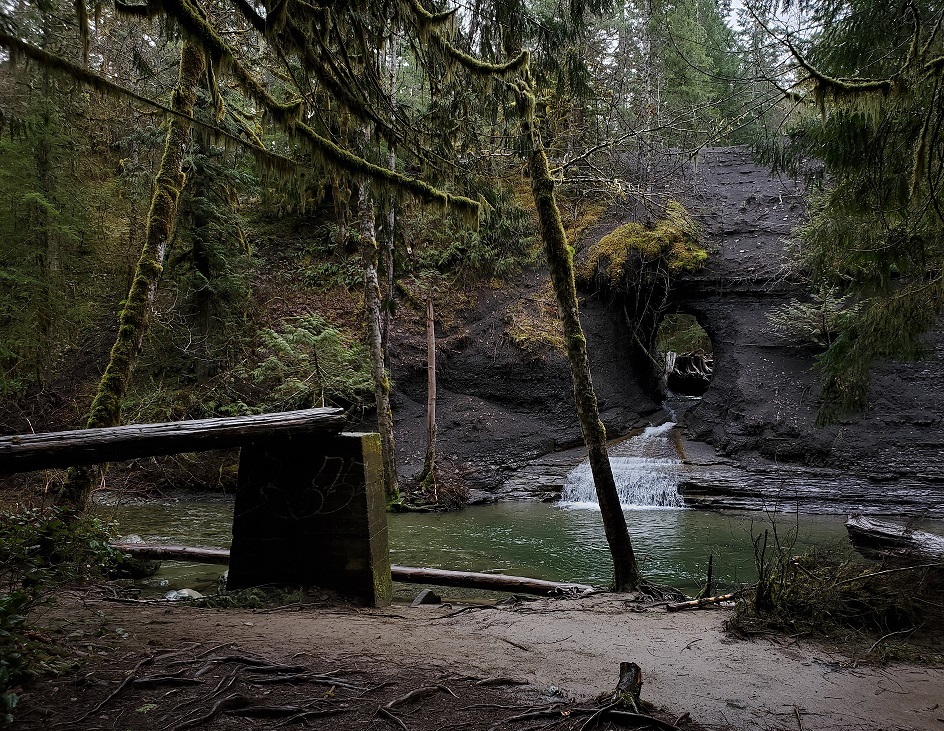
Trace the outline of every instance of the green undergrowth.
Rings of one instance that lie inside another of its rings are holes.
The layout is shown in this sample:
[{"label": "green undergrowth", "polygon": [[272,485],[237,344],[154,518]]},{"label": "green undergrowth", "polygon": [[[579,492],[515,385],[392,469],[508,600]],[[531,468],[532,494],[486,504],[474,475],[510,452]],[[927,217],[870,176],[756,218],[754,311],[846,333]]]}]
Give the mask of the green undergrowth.
[{"label": "green undergrowth", "polygon": [[567,350],[556,302],[549,283],[544,289],[533,296],[519,299],[510,305],[505,315],[506,326],[504,334],[513,344],[526,353],[535,355],[549,350],[563,355]]},{"label": "green undergrowth", "polygon": [[793,298],[787,303],[773,309],[768,313],[769,331],[790,343],[822,350],[829,347],[847,329],[851,318],[855,317],[860,308],[848,295],[842,295],[838,288],[821,287],[819,292],[814,293],[804,301]]},{"label": "green undergrowth", "polygon": [[109,527],[99,520],[86,518],[74,520],[63,511],[54,509],[29,509],[0,513],[0,719],[12,722],[21,683],[41,673],[59,673],[71,666],[72,660],[54,652],[42,635],[31,628],[29,618],[32,610],[51,599],[57,591],[68,585],[102,577],[121,562],[121,554],[110,546]]},{"label": "green undergrowth", "polygon": [[403,249],[409,251],[402,263],[404,272],[419,272],[425,270],[435,270],[456,281],[461,286],[470,286],[483,281],[513,277],[524,267],[534,263],[541,251],[530,209],[516,201],[508,190],[487,191],[491,211],[477,230],[468,227],[451,217],[432,214],[423,210],[415,211],[406,223],[409,239]]},{"label": "green undergrowth", "polygon": [[713,349],[712,341],[707,333],[694,316],[686,314],[679,313],[666,315],[661,322],[657,335],[656,347],[659,353],[664,354],[668,352],[687,353],[702,351],[706,353],[711,353]]},{"label": "green undergrowth", "polygon": [[290,606],[299,606],[319,603],[329,598],[322,593],[315,595],[299,587],[267,587],[263,586],[234,591],[224,591],[213,595],[191,600],[192,605],[209,608],[227,608],[260,609]]},{"label": "green undergrowth", "polygon": [[759,580],[755,591],[746,593],[738,600],[734,616],[728,622],[728,629],[739,636],[769,633],[815,637],[834,645],[863,662],[882,662],[904,660],[938,663],[944,660],[944,644],[935,635],[944,620],[944,565],[905,567],[868,562],[855,558],[842,558],[828,548],[813,548],[798,557],[779,547],[770,549],[763,535],[755,543]]},{"label": "green undergrowth", "polygon": [[239,360],[221,367],[214,373],[200,377],[186,367],[184,359],[172,360],[165,351],[147,363],[133,389],[125,410],[133,420],[143,422],[240,415],[325,406],[354,407],[370,401],[372,390],[367,349],[344,327],[331,326],[318,312],[288,318],[245,335],[238,348]]}]

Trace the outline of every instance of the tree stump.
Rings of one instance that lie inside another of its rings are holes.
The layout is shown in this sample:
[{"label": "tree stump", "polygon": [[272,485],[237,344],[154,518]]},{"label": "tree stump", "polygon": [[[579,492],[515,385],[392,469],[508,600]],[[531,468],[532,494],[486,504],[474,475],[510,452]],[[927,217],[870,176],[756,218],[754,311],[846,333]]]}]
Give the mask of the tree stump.
[{"label": "tree stump", "polygon": [[642,704],[640,697],[642,682],[641,668],[636,663],[628,662],[620,662],[620,677],[614,693],[614,702],[620,702],[625,706],[633,708],[635,713],[641,713],[640,709]]}]

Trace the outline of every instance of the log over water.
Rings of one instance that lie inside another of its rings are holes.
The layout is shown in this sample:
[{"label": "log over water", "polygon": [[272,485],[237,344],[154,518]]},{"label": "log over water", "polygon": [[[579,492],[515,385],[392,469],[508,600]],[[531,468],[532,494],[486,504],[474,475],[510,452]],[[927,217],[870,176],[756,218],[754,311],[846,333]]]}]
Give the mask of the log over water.
[{"label": "log over water", "polygon": [[857,551],[867,558],[881,560],[887,560],[897,563],[921,562],[927,560],[944,560],[944,537],[898,524],[857,515],[853,515],[848,518],[846,525],[850,540]]},{"label": "log over water", "polygon": [[112,542],[112,547],[137,558],[149,560],[179,560],[210,564],[218,564],[227,565],[230,560],[230,549],[197,547],[173,544],[153,544]]},{"label": "log over water", "polygon": [[162,423],[125,425],[114,427],[0,437],[0,474],[92,464],[193,451],[239,447],[251,441],[305,434],[332,436],[339,433],[344,425],[343,409],[319,408],[239,417],[227,417]]},{"label": "log over water", "polygon": [[[526,577],[399,566],[393,565],[390,570],[394,581],[523,593],[543,596],[580,593],[594,589],[589,585],[548,581]],[[113,547],[142,559],[181,560],[215,564],[229,564],[230,551],[226,549],[197,547],[166,544],[112,543]]]},{"label": "log over water", "polygon": [[543,596],[565,594],[574,594],[592,590],[591,586],[582,584],[554,582],[525,577],[505,575],[398,566],[394,565],[391,570],[393,580],[409,583],[418,583],[534,594]]}]

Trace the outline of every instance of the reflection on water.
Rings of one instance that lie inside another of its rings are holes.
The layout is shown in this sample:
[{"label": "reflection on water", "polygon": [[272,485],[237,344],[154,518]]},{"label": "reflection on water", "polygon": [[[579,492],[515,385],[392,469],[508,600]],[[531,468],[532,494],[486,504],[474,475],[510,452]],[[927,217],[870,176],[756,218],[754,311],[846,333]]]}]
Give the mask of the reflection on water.
[{"label": "reflection on water", "polygon": [[[394,563],[466,570],[521,574],[544,579],[607,585],[611,578],[611,564],[599,511],[569,510],[543,503],[507,503],[469,509],[454,514],[407,514],[391,516],[391,552]],[[703,586],[708,557],[713,554],[715,577],[728,584],[754,581],[752,536],[771,526],[764,513],[653,509],[626,509],[626,516],[635,550],[646,578],[691,592]],[[834,544],[846,550],[844,518],[837,516],[799,516],[799,537],[793,550],[800,551],[812,544]],[[775,518],[780,536],[796,533],[797,515],[777,514]]]},{"label": "reflection on water", "polygon": [[[195,496],[192,500],[175,501],[171,502],[118,505],[99,505],[97,511],[99,516],[116,524],[116,531],[121,536],[137,533],[145,542],[227,548],[231,546],[233,504],[232,499],[208,502]],[[163,593],[173,589],[192,588],[203,593],[212,593],[216,591],[225,566],[178,561],[163,561],[158,574],[136,581],[136,585],[155,593]]]},{"label": "reflection on water", "polygon": [[[410,513],[389,515],[391,559],[394,564],[526,575],[538,578],[606,585],[612,576],[609,555],[598,510],[568,510],[544,503],[504,503],[451,513]],[[637,555],[646,578],[694,593],[703,583],[708,556],[713,554],[715,576],[727,585],[754,580],[751,534],[760,534],[769,524],[766,514],[754,512],[716,512],[652,508],[625,510]],[[229,547],[231,538],[232,503],[171,503],[101,507],[102,515],[115,519],[122,534],[137,533],[146,541]],[[212,592],[223,567],[166,561],[159,574],[146,581],[151,588],[164,590],[189,587]],[[846,547],[844,520],[841,516],[799,516],[799,539],[794,551],[814,543]],[[796,515],[778,514],[776,518],[780,535],[791,533],[797,522]]]}]

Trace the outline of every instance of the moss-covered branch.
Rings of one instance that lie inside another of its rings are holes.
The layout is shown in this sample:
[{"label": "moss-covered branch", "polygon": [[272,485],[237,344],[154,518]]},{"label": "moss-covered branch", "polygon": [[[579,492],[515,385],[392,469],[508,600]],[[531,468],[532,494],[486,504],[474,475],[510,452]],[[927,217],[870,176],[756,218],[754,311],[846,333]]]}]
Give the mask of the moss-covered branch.
[{"label": "moss-covered branch", "polygon": [[14,56],[19,56],[34,61],[50,72],[71,80],[108,97],[119,99],[128,99],[159,111],[168,117],[178,117],[204,130],[215,141],[244,148],[252,154],[254,158],[264,169],[276,172],[280,175],[302,175],[304,172],[295,161],[267,150],[242,121],[238,120],[251,141],[238,137],[215,125],[190,118],[171,107],[141,95],[121,85],[115,83],[85,68],[7,34],[0,33],[0,47],[5,48]]},{"label": "moss-covered branch", "polygon": [[231,48],[188,0],[161,0],[161,8],[178,22],[187,35],[201,46],[220,69],[229,72],[245,93],[282,127],[294,133],[329,165],[357,178],[366,177],[383,187],[394,187],[414,196],[420,201],[453,211],[467,220],[477,222],[481,211],[481,204],[463,196],[454,196],[424,182],[370,163],[322,136],[302,121],[303,107],[301,100],[282,102],[275,99],[255,78],[238,59]]},{"label": "moss-covered branch", "polygon": [[[172,108],[179,114],[170,120],[162,158],[155,183],[144,246],[134,274],[132,285],[119,316],[119,331],[92,405],[87,428],[116,426],[120,423],[122,406],[147,332],[150,312],[156,293],[176,219],[178,198],[185,181],[183,169],[185,154],[192,127],[190,122],[197,96],[197,89],[206,69],[206,61],[203,49],[188,40],[182,47],[178,84],[173,93]],[[101,472],[95,468],[73,468],[58,496],[59,504],[77,512],[87,509],[92,488]]]}]

